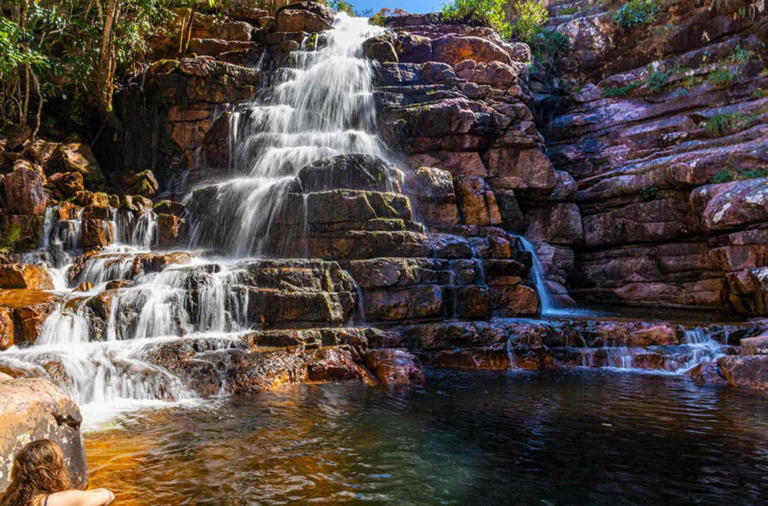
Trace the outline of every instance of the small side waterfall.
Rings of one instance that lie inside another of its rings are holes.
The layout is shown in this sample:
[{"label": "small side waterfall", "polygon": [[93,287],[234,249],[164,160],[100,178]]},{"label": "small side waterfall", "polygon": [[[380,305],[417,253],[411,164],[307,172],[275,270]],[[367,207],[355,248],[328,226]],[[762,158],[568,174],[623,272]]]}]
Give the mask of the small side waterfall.
[{"label": "small side waterfall", "polygon": [[558,309],[545,282],[544,275],[544,270],[532,243],[520,234],[516,236],[525,250],[531,254],[532,262],[531,272],[540,301],[541,311],[541,316],[547,316],[553,314]]}]

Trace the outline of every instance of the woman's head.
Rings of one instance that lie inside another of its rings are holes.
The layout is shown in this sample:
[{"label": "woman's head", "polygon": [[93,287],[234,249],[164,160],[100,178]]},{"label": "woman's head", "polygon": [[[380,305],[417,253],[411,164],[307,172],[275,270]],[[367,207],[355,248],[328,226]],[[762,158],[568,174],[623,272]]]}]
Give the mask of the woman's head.
[{"label": "woman's head", "polygon": [[47,439],[43,439],[28,444],[17,453],[14,460],[8,487],[0,500],[0,506],[29,506],[37,497],[69,489],[70,481],[68,473],[61,450],[57,444]]}]

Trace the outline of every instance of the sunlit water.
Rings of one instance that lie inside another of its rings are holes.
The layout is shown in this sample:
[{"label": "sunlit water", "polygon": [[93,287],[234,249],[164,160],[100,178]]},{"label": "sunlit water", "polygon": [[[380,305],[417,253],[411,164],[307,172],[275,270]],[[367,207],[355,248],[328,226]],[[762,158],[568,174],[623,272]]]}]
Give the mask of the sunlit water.
[{"label": "sunlit water", "polygon": [[297,385],[269,394],[194,407],[161,409],[128,414],[112,429],[85,434],[92,485],[114,488],[121,504],[281,504],[299,502],[403,504],[757,504],[768,498],[768,397],[713,388],[701,388],[682,377],[588,372],[548,374],[430,373],[425,387],[394,390],[351,384]]}]

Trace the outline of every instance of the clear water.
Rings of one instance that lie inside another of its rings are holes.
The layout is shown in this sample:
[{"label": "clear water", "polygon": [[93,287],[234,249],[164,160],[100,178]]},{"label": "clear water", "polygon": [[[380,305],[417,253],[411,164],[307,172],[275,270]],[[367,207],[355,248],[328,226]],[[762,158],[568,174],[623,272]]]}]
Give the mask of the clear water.
[{"label": "clear water", "polygon": [[255,397],[225,400],[202,407],[164,409],[127,414],[115,427],[86,435],[92,485],[113,488],[121,504],[283,504],[287,503],[472,504],[758,504],[768,498],[768,397],[722,389],[701,388],[682,377],[572,371],[552,374],[431,372],[424,387],[395,390],[351,384],[299,385]]}]

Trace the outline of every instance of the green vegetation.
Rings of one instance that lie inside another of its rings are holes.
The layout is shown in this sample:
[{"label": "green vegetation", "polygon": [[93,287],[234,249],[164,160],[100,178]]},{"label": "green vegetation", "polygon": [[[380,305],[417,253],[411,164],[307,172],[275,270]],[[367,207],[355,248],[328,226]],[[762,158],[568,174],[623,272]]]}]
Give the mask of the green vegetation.
[{"label": "green vegetation", "polygon": [[548,19],[548,11],[544,4],[539,0],[519,0],[511,5],[518,19],[512,24],[513,33],[517,34],[518,38],[526,42],[531,41],[538,34],[542,32],[543,26]]},{"label": "green vegetation", "polygon": [[640,25],[644,25],[652,23],[655,19],[656,15],[661,8],[656,0],[631,0],[620,7],[614,16],[614,21],[624,28],[629,28]]},{"label": "green vegetation", "polygon": [[[548,20],[548,12],[542,0],[515,0],[509,4],[504,0],[454,0],[453,2],[444,6],[442,12],[445,19],[460,22],[474,21],[495,28],[503,38],[508,39],[515,37],[523,41],[528,42],[542,32],[544,23]],[[505,8],[512,12],[511,17],[516,20],[510,23]]]},{"label": "green vegetation", "polygon": [[21,227],[16,223],[12,223],[8,232],[0,236],[0,252],[8,252],[12,250],[18,241],[20,237],[21,231]]},{"label": "green vegetation", "polygon": [[444,18],[451,21],[462,22],[474,21],[494,28],[505,38],[510,38],[513,34],[513,29],[511,24],[507,19],[504,9],[505,4],[504,0],[454,0],[453,3],[444,5],[442,12]]},{"label": "green vegetation", "polygon": [[768,90],[761,88],[757,88],[752,92],[752,96],[757,99],[760,99],[768,97]]},{"label": "green vegetation", "polygon": [[531,38],[528,42],[536,59],[542,61],[563,55],[566,53],[569,46],[569,41],[566,36],[556,31],[549,29],[542,29]]},{"label": "green vegetation", "polygon": [[729,163],[730,169],[719,172],[710,178],[709,183],[722,183],[737,180],[747,180],[768,177],[768,168],[760,168],[747,170],[742,172],[732,167],[736,164],[732,161]]},{"label": "green vegetation", "polygon": [[663,91],[669,80],[672,74],[671,72],[657,69],[652,72],[648,77],[646,81],[646,84],[650,90],[656,93]]},{"label": "green vegetation", "polygon": [[620,97],[628,95],[631,91],[641,86],[643,84],[638,81],[634,81],[622,87],[610,88],[603,90],[603,96],[610,98],[616,97]]},{"label": "green vegetation", "polygon": [[4,3],[6,17],[0,19],[0,97],[0,128],[10,125],[34,125],[35,132],[39,126],[43,103],[50,102],[51,106],[47,112],[69,130],[88,124],[93,118],[88,116],[95,110],[116,127],[120,124],[112,109],[112,97],[126,77],[139,71],[143,63],[141,56],[146,48],[147,36],[172,17],[171,2],[160,0],[149,0],[85,2],[80,0],[10,0]]},{"label": "green vegetation", "polygon": [[444,5],[442,12],[444,19],[457,22],[474,22],[494,28],[505,39],[517,39],[529,44],[535,57],[539,60],[544,61],[564,54],[568,47],[568,38],[560,33],[544,27],[548,17],[548,12],[542,0],[515,0],[511,2],[504,0],[453,0],[453,3]]},{"label": "green vegetation", "polygon": [[727,69],[718,69],[708,74],[707,79],[713,86],[720,88],[728,87],[732,85],[733,81],[739,76],[739,71],[731,71]]},{"label": "green vegetation", "polygon": [[574,7],[568,7],[560,10],[560,15],[570,15],[574,14],[579,11],[578,7],[572,6]]},{"label": "green vegetation", "polygon": [[741,115],[733,113],[729,114],[719,113],[706,120],[704,127],[707,134],[713,137],[717,137],[729,134],[746,128],[756,121],[758,114]]}]

